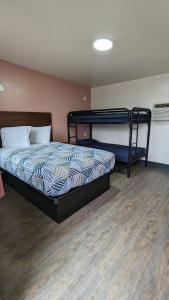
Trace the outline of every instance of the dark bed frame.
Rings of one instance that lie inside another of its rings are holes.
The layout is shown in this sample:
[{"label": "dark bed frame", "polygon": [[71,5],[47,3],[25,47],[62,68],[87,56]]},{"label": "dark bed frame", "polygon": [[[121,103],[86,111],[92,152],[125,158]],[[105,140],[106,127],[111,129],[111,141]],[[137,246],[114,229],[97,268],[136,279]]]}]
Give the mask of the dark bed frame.
[{"label": "dark bed frame", "polygon": [[[42,211],[58,223],[61,222],[88,203],[90,202],[110,188],[110,174],[106,174],[95,180],[87,184],[80,187],[76,188],[61,196],[53,198],[45,196],[45,195],[28,184],[22,181],[8,172],[4,170],[3,177],[6,183],[18,192]],[[0,111],[0,128],[4,127],[21,126],[47,126],[52,124],[52,118],[51,113],[33,112],[10,112]],[[53,140],[53,136],[51,132],[51,141]]]},{"label": "dark bed frame", "polygon": [[[73,139],[78,146],[78,124],[89,124],[89,139],[92,139],[92,129],[93,125],[99,124],[104,125],[102,124],[109,125],[107,124],[116,125],[127,125],[129,129],[129,135],[128,150],[126,149],[128,156],[128,161],[125,163],[127,167],[127,177],[130,178],[131,168],[132,164],[136,162],[141,159],[141,157],[132,157],[132,148],[135,148],[135,153],[137,153],[137,149],[139,148],[138,144],[139,130],[139,125],[144,123],[147,127],[145,153],[142,157],[145,157],[145,166],[149,165],[148,164],[148,158],[150,138],[151,120],[151,110],[146,108],[135,107],[130,110],[126,108],[119,108],[103,109],[83,111],[73,111],[68,113],[67,117],[67,121],[68,141],[69,143]],[[108,116],[115,114],[119,116],[124,113],[128,116],[128,120],[124,122],[125,121],[118,122],[118,123],[113,120],[107,119],[107,122],[101,120],[101,119],[96,122],[91,119],[90,120],[78,119],[79,116],[94,115]],[[147,117],[143,122],[139,118],[142,113]],[[71,137],[71,128],[75,128],[75,133]],[[135,130],[136,132],[135,138],[133,139],[134,134],[133,133]],[[103,143],[97,142],[101,145]],[[109,151],[112,152],[112,150]],[[72,119],[73,116],[73,121]]]}]

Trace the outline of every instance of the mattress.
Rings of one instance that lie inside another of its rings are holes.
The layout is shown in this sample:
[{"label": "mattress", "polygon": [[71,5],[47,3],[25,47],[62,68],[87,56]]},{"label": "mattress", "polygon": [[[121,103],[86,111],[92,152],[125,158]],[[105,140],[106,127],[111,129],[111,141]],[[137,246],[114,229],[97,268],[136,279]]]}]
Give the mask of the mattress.
[{"label": "mattress", "polygon": [[[75,112],[71,113],[69,118],[69,122],[74,123],[101,124],[125,124],[129,122],[129,116],[128,112],[117,112],[102,114],[98,114],[93,112],[87,113],[78,113]],[[136,122],[143,123],[147,123],[148,121],[148,115],[144,113],[132,113],[133,119],[133,123],[138,123]]]},{"label": "mattress", "polygon": [[[114,153],[116,161],[125,162],[123,163],[128,163],[128,159],[129,147],[127,146],[115,144],[103,143],[93,139],[87,139],[83,140],[80,140],[76,143],[79,145],[88,147],[96,149],[100,149]],[[132,147],[131,150],[131,161],[134,161],[145,156],[145,148],[137,147]]]},{"label": "mattress", "polygon": [[6,149],[4,148],[0,149],[0,167],[40,191],[47,196],[54,197],[62,195],[70,191],[72,189],[87,184],[103,175],[109,173],[114,168],[115,160],[114,154],[106,151],[73,145],[55,142],[45,145],[36,145],[22,149]]}]

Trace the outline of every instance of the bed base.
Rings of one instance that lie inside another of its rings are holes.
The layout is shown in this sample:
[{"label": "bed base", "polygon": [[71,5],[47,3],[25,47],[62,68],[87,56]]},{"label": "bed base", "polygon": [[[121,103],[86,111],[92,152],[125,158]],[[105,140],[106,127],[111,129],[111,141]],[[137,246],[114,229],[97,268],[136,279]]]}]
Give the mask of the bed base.
[{"label": "bed base", "polygon": [[110,188],[110,174],[106,174],[95,180],[91,182],[86,185],[76,188],[65,194],[59,197],[53,198],[48,197],[43,194],[26,183],[9,173],[5,171],[3,175],[5,182],[20,194],[46,214],[51,218],[58,223],[60,223],[87,204],[106,191]]}]

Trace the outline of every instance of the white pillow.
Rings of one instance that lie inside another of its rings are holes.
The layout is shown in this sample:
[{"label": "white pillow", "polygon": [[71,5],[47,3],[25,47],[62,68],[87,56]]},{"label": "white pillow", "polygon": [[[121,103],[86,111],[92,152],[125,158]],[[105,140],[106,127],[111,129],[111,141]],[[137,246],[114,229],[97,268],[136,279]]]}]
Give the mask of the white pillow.
[{"label": "white pillow", "polygon": [[2,147],[9,148],[20,148],[29,147],[30,145],[29,135],[30,135],[31,126],[20,126],[16,127],[9,127],[1,128],[1,133]]},{"label": "white pillow", "polygon": [[45,144],[50,142],[51,130],[51,126],[44,126],[42,127],[31,127],[30,138],[30,143],[33,144]]}]

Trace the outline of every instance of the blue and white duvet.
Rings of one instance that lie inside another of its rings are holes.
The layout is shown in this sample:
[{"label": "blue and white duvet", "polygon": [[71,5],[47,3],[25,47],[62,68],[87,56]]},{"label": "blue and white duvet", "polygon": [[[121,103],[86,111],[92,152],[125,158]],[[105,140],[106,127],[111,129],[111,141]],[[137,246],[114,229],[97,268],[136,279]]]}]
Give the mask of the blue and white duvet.
[{"label": "blue and white duvet", "polygon": [[35,145],[28,148],[20,149],[0,149],[0,167],[6,170],[10,173],[44,193],[45,195],[53,197],[65,194],[73,188],[84,185],[109,172],[114,168],[115,160],[114,154],[105,151],[55,142],[45,145]]}]

